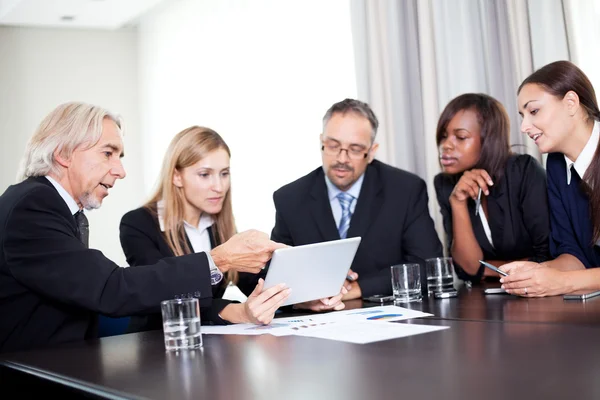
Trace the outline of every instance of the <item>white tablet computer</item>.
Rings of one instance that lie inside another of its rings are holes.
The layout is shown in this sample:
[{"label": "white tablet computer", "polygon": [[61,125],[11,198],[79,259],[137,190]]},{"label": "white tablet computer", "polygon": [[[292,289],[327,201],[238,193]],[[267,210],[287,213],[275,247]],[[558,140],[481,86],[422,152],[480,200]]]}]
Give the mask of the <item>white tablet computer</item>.
[{"label": "white tablet computer", "polygon": [[263,290],[284,282],[293,291],[283,305],[288,305],[335,296],[339,293],[352,263],[361,240],[359,237],[350,238],[280,249],[274,251],[266,277]]}]

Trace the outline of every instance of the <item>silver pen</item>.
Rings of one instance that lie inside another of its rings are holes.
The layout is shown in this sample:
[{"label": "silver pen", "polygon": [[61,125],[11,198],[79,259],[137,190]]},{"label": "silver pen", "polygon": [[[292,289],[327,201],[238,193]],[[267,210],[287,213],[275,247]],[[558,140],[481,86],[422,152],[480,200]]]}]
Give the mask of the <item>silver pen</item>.
[{"label": "silver pen", "polygon": [[482,190],[480,186],[476,202],[476,206],[475,215],[476,217],[478,215],[481,203],[481,200]]}]

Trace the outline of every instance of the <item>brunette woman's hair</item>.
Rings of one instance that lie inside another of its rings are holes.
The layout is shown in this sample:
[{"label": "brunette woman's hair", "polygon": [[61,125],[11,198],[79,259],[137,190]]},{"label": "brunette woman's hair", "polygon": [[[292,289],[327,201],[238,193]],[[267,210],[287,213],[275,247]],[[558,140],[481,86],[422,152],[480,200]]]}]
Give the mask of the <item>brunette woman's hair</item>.
[{"label": "brunette woman's hair", "polygon": [[483,169],[488,173],[494,182],[498,181],[503,175],[506,162],[511,153],[510,148],[510,121],[507,113],[503,105],[491,96],[480,93],[465,93],[451,100],[440,115],[436,131],[436,142],[438,146],[446,135],[447,126],[455,115],[461,111],[472,110],[477,114],[478,123],[480,127],[481,145],[480,157],[474,168]]},{"label": "brunette woman's hair", "polygon": [[[517,94],[527,84],[537,84],[546,92],[562,100],[567,93],[571,91],[575,92],[579,98],[579,102],[586,112],[586,119],[600,121],[600,112],[594,88],[591,82],[581,69],[571,62],[567,61],[557,61],[540,68],[523,81],[519,87]],[[582,179],[582,184],[589,198],[590,213],[593,226],[593,244],[600,240],[600,141],[592,160]]]}]

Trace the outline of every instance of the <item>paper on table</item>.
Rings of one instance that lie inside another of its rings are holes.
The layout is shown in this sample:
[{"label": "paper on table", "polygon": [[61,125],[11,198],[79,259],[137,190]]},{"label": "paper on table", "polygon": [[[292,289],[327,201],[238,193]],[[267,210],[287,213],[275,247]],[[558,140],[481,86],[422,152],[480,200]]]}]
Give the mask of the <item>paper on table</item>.
[{"label": "paper on table", "polygon": [[246,335],[254,335],[271,334],[275,336],[282,336],[291,334],[288,328],[290,324],[275,322],[268,325],[242,324],[238,324],[222,326],[202,326],[201,331],[204,334],[223,334]]},{"label": "paper on table", "polygon": [[309,337],[333,340],[359,344],[363,344],[421,334],[450,328],[446,326],[438,326],[392,323],[350,322],[334,324],[316,330],[299,332],[295,335]]},{"label": "paper on table", "polygon": [[326,326],[339,323],[354,322],[384,322],[405,320],[433,315],[397,306],[380,306],[369,308],[349,310],[304,316],[283,318],[276,318],[270,325],[238,324],[223,326],[202,326],[202,333],[209,334],[226,334],[253,335],[270,334],[276,336],[282,336],[295,334],[314,330]]},{"label": "paper on table", "polygon": [[320,317],[327,317],[329,321],[335,322],[358,321],[397,321],[423,317],[432,316],[432,314],[391,305],[366,308],[349,310],[348,310],[320,315]]}]

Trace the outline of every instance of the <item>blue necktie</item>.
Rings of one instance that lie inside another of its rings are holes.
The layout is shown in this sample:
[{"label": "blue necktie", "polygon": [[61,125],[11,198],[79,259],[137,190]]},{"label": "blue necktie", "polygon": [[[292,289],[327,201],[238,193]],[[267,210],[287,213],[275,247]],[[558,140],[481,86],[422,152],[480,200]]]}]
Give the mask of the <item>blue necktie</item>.
[{"label": "blue necktie", "polygon": [[340,192],[337,197],[339,202],[342,209],[342,214],[338,230],[341,239],[345,239],[349,228],[350,222],[352,215],[350,210],[352,202],[355,198],[353,196],[344,192]]}]

